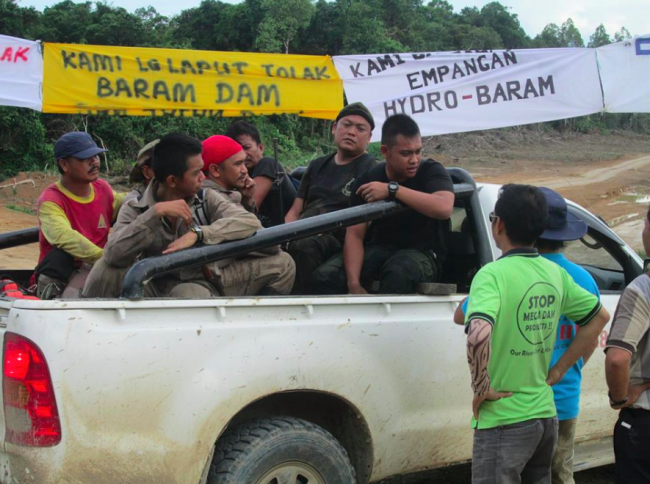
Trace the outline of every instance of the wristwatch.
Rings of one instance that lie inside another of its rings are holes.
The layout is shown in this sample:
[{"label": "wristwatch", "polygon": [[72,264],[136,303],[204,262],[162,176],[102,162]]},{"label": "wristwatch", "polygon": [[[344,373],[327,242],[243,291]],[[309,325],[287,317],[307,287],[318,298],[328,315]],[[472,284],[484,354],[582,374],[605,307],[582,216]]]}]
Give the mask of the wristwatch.
[{"label": "wristwatch", "polygon": [[198,242],[202,242],[203,238],[203,232],[199,225],[193,225],[190,229],[190,231],[195,233],[197,236],[197,240]]},{"label": "wristwatch", "polygon": [[389,197],[388,195],[389,200],[394,200],[396,199],[396,195],[399,188],[399,184],[397,182],[391,181],[388,185],[388,191]]},{"label": "wristwatch", "polygon": [[619,406],[623,405],[628,402],[629,398],[629,396],[626,396],[623,400],[617,401],[613,400],[611,396],[611,393],[608,393],[609,400],[610,402],[610,406]]}]

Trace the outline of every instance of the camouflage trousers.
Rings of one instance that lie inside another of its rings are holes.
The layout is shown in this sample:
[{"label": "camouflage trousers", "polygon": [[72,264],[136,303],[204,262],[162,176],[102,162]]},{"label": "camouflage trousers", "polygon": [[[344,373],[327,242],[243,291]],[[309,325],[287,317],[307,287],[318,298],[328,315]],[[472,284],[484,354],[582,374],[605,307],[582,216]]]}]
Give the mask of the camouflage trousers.
[{"label": "camouflage trousers", "polygon": [[[366,290],[370,290],[370,282],[379,281],[379,294],[415,294],[417,284],[421,282],[435,282],[439,280],[441,271],[439,263],[434,252],[429,250],[409,249],[399,249],[395,247],[369,244],[364,247],[364,261],[361,273],[361,283]],[[344,266],[343,255],[339,254],[331,258],[317,269],[311,277],[311,287],[315,294],[323,295],[332,294],[348,294],[347,279]]]},{"label": "camouflage trousers", "polygon": [[273,295],[285,295],[289,294],[293,285],[295,276],[295,263],[289,254],[281,251],[277,254],[261,257],[248,257],[234,261],[224,267],[218,268],[218,272],[214,273],[211,282],[226,296]]},{"label": "camouflage trousers", "polygon": [[[221,296],[276,295],[288,294],[293,284],[295,269],[293,261],[288,254],[281,252],[277,254],[263,257],[249,257],[234,261],[212,274],[211,281],[199,276],[195,279],[183,280],[170,276],[164,276],[150,281],[144,288],[144,297],[166,297],[202,299]],[[102,257],[94,265],[84,287],[83,297],[118,298],[122,290],[122,282],[129,268],[118,268],[108,265]]]},{"label": "camouflage trousers", "polygon": [[[164,297],[170,297],[180,299],[202,299],[219,296],[218,292],[206,279],[186,280],[181,280],[172,276],[163,276],[148,282],[144,287],[143,293],[145,298]],[[87,298],[118,298],[122,291],[123,280],[130,267],[120,268],[107,264],[102,256],[94,265],[83,288],[82,297]]]},{"label": "camouflage trousers", "polygon": [[295,295],[312,294],[314,293],[310,285],[312,275],[316,269],[333,256],[341,252],[341,244],[337,238],[330,233],[325,233],[289,242],[288,251],[295,262],[296,268],[296,274],[292,292],[291,293]]}]

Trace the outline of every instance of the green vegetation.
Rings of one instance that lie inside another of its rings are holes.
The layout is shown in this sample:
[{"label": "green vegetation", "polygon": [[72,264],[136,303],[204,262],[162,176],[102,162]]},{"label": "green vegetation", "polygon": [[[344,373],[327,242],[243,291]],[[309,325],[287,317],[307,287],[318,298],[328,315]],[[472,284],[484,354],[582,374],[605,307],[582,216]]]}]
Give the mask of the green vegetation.
[{"label": "green vegetation", "polygon": [[36,215],[36,211],[30,208],[21,206],[11,203],[5,205],[7,209],[13,210],[18,212],[25,213],[31,215]]},{"label": "green vegetation", "polygon": [[[64,1],[39,11],[32,7],[23,7],[15,0],[0,0],[0,34],[51,42],[212,50],[327,55],[371,53],[585,46],[584,40],[570,18],[560,26],[551,23],[533,39],[521,27],[517,14],[498,2],[491,2],[481,8],[467,7],[458,12],[445,0],[320,0],[245,0],[237,4],[208,0],[171,18],[161,15],[152,7],[138,9],[133,13],[106,3]],[[42,114],[25,109],[0,107],[0,178],[20,171],[39,170],[53,165],[52,144],[61,134],[76,129],[89,131],[109,149],[108,168],[111,174],[127,172],[141,145],[171,131],[186,132],[202,139],[216,133],[223,133],[233,119],[120,117]],[[328,122],[291,116],[272,116],[254,118],[270,153],[273,138],[278,138],[280,161],[291,166],[299,165],[332,148]],[[650,116],[644,114],[598,115],[547,123],[549,129],[583,132],[623,130],[650,133]],[[631,37],[625,28],[610,37],[601,24],[589,39],[588,46],[599,46]]]}]

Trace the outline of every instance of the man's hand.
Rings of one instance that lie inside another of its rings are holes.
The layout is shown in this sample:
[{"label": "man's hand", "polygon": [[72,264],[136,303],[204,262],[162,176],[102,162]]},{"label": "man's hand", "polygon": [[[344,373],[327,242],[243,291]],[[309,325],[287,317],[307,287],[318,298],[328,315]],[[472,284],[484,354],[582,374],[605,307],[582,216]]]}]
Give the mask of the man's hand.
[{"label": "man's hand", "polygon": [[642,384],[634,385],[630,384],[628,387],[627,401],[622,405],[610,405],[612,409],[618,410],[624,408],[629,407],[635,403],[638,399],[646,390],[650,389],[650,382]]},{"label": "man's hand", "polygon": [[190,231],[176,240],[171,243],[166,250],[161,253],[167,254],[191,247],[195,244],[198,238],[197,233]]},{"label": "man's hand", "polygon": [[549,371],[547,377],[546,383],[550,386],[552,386],[560,382],[565,376],[565,372],[559,369],[557,365],[554,365]]},{"label": "man's hand", "polygon": [[389,197],[388,184],[380,182],[370,182],[359,187],[356,193],[364,199],[368,203],[374,202],[386,199]]},{"label": "man's hand", "polygon": [[473,414],[475,419],[478,420],[479,418],[479,409],[482,403],[486,400],[491,401],[495,401],[512,396],[513,392],[498,392],[491,388],[486,393],[480,396],[474,395],[472,406]]},{"label": "man's hand", "polygon": [[348,289],[350,294],[368,294],[368,293],[365,289],[360,283],[356,283],[352,284],[348,283]]},{"label": "man's hand", "polygon": [[173,219],[180,218],[189,226],[192,224],[192,216],[190,208],[187,203],[182,199],[164,202],[159,202],[154,205],[155,213],[159,218],[166,217]]},{"label": "man's hand", "polygon": [[245,181],[244,187],[239,189],[241,194],[244,199],[253,199],[255,191],[256,183],[251,177],[247,175]]}]

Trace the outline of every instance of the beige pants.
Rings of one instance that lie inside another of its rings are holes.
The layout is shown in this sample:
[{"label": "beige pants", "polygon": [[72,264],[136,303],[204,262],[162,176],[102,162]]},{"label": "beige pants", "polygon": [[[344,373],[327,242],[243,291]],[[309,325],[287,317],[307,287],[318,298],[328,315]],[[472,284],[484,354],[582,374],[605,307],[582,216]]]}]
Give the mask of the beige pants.
[{"label": "beige pants", "polygon": [[[289,294],[295,277],[295,264],[288,254],[281,252],[272,256],[249,258],[234,261],[225,267],[221,268],[215,277],[220,288],[226,296],[240,296],[264,294],[269,295],[280,295]],[[144,289],[144,297],[167,297],[200,299],[214,297],[220,295],[214,286],[205,280],[182,281],[172,277],[161,277],[149,282]],[[117,268],[107,265],[102,257],[94,265],[84,287],[83,297],[92,298],[118,298],[122,290],[122,282],[129,268]]]},{"label": "beige pants", "polygon": [[262,257],[249,257],[232,262],[228,265],[219,269],[220,276],[214,276],[221,281],[223,293],[227,296],[272,295],[288,295],[291,291],[295,276],[295,264],[290,255],[284,252],[279,252],[278,254]]},{"label": "beige pants", "polygon": [[[182,281],[172,277],[161,277],[149,282],[144,288],[144,297],[168,297],[184,299],[204,299],[218,296],[218,292],[211,284],[204,280]],[[123,279],[130,268],[118,268],[108,265],[102,256],[94,265],[88,276],[83,290],[82,297],[87,298],[117,298],[121,295]]]},{"label": "beige pants", "polygon": [[574,439],[576,428],[577,419],[571,419],[567,420],[559,421],[559,427],[557,447],[552,462],[552,484],[574,484],[573,471],[574,445]]}]

